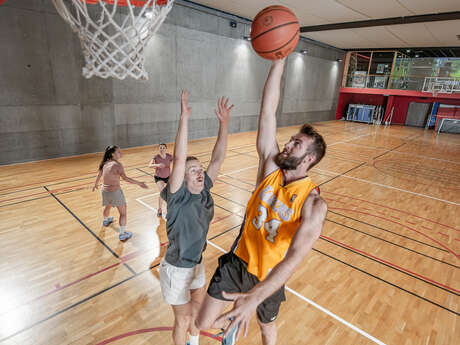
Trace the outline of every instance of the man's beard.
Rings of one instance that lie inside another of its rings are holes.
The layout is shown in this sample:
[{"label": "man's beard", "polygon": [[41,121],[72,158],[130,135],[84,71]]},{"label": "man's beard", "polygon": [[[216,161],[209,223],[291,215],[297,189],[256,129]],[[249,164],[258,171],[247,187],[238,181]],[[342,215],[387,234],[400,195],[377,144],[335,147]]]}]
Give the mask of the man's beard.
[{"label": "man's beard", "polygon": [[298,157],[289,156],[285,157],[282,151],[275,156],[274,162],[280,169],[285,170],[295,170],[301,163],[308,153],[308,152],[303,155],[304,156]]}]

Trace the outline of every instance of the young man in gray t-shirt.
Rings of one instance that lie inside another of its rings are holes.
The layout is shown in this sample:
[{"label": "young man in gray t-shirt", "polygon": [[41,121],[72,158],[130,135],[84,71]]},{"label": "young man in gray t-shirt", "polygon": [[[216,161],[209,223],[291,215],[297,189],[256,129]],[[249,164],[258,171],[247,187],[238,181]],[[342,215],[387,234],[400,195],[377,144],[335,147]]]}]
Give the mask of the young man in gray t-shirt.
[{"label": "young man in gray t-shirt", "polygon": [[188,125],[191,109],[188,105],[189,92],[182,91],[181,98],[181,113],[174,151],[173,168],[168,185],[161,191],[161,196],[167,203],[168,208],[166,225],[168,240],[168,248],[159,268],[161,288],[164,300],[172,307],[175,318],[172,337],[175,345],[185,345],[187,330],[190,331],[189,345],[198,345],[199,331],[195,326],[195,320],[205,293],[205,274],[202,262],[202,253],[206,246],[206,238],[214,212],[214,204],[210,191],[225,157],[228,132],[228,123],[232,106],[228,106],[228,98],[218,98],[218,108],[215,112],[220,124],[217,139],[207,171],[203,169],[201,162],[196,157],[187,157]]}]

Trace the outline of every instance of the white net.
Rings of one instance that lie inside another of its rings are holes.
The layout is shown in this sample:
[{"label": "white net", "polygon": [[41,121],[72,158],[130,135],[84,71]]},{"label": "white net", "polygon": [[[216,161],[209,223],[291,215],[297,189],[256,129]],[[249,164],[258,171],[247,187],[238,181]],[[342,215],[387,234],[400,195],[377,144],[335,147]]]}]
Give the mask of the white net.
[{"label": "white net", "polygon": [[112,77],[124,80],[127,76],[137,79],[148,80],[148,74],[144,67],[145,58],[144,54],[146,45],[165,19],[172,7],[174,0],[52,0],[58,12],[70,25],[73,31],[78,34],[83,51],[85,62],[82,72],[83,76],[87,78],[98,76],[104,78]]}]

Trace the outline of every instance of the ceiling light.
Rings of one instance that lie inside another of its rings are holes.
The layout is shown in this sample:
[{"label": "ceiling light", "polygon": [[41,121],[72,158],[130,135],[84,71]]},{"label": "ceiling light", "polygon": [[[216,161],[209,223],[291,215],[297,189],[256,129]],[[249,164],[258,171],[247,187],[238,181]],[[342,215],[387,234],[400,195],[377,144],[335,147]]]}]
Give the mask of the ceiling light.
[{"label": "ceiling light", "polygon": [[305,56],[308,52],[309,51],[305,49],[300,51],[302,55],[303,53]]},{"label": "ceiling light", "polygon": [[243,39],[249,41],[251,41],[251,37],[249,36],[243,36]]},{"label": "ceiling light", "polygon": [[342,62],[344,60],[340,58],[339,58],[335,60],[338,62]]},{"label": "ceiling light", "polygon": [[406,53],[410,53],[412,51],[410,49],[406,49]]},{"label": "ceiling light", "polygon": [[415,57],[418,58],[419,56],[419,54],[416,54]]}]

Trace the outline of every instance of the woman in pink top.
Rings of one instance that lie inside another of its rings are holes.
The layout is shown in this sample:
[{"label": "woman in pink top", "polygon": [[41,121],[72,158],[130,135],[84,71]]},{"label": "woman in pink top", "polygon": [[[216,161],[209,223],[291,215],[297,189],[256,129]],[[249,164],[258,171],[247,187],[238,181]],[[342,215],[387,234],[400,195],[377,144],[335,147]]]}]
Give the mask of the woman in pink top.
[{"label": "woman in pink top", "polygon": [[102,203],[104,207],[103,216],[104,216],[103,225],[106,226],[113,222],[113,217],[109,217],[110,211],[112,207],[117,207],[120,215],[119,222],[120,225],[119,240],[126,240],[133,236],[131,232],[126,231],[127,212],[126,201],[123,193],[120,187],[120,177],[127,182],[136,184],[143,188],[148,188],[144,182],[140,182],[126,176],[123,166],[118,160],[122,157],[120,148],[114,144],[106,148],[103,159],[99,166],[99,171],[93,189],[93,191],[98,188],[99,181],[102,176],[102,186],[101,190],[102,196]]},{"label": "woman in pink top", "polygon": [[[170,170],[170,165],[173,159],[172,155],[166,152],[167,146],[162,142],[159,146],[159,151],[160,153],[153,157],[150,163],[149,162],[149,167],[155,168],[155,173],[154,178],[160,192],[160,193],[167,184],[169,180]],[[158,208],[157,217],[162,217],[162,204],[164,202],[160,196],[158,199]]]}]

